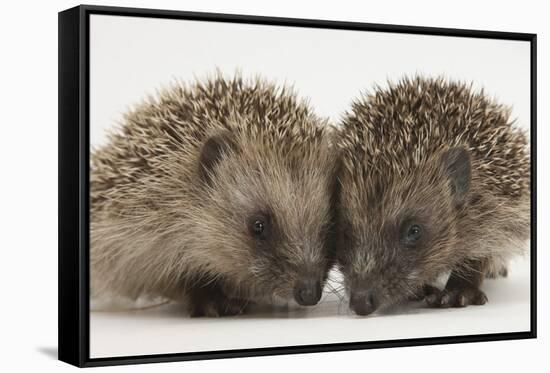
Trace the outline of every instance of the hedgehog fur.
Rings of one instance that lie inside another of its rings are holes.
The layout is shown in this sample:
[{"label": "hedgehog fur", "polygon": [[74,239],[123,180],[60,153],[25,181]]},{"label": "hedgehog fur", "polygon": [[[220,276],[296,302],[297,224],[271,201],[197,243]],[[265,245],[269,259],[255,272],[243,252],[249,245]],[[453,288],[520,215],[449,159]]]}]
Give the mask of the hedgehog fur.
[{"label": "hedgehog fur", "polygon": [[[415,294],[443,273],[452,272],[445,292],[430,294],[429,303],[435,306],[461,306],[469,303],[480,304],[487,300],[479,289],[478,274],[492,275],[501,271],[509,257],[523,251],[530,229],[530,158],[525,134],[511,122],[509,109],[488,98],[483,91],[475,92],[470,85],[439,78],[416,77],[403,80],[384,89],[377,87],[373,93],[364,95],[354,102],[350,111],[344,115],[336,142],[340,161],[338,176],[340,184],[337,217],[339,249],[337,253],[339,266],[345,277],[346,285],[351,297],[350,303],[357,313],[366,314],[378,308],[402,302]],[[460,282],[469,289],[461,290],[452,285]]]},{"label": "hedgehog fur", "polygon": [[228,80],[219,74],[215,77],[188,85],[178,82],[149,98],[125,115],[120,126],[111,133],[107,144],[94,151],[91,157],[91,241],[90,254],[92,295],[99,296],[107,294],[136,298],[142,296],[186,300],[192,315],[215,316],[242,312],[249,302],[276,302],[297,299],[298,303],[314,304],[325,281],[331,264],[327,237],[332,227],[331,195],[333,188],[334,157],[329,147],[327,122],[313,114],[307,103],[298,99],[291,89],[274,85],[259,78],[247,81],[238,76]]}]

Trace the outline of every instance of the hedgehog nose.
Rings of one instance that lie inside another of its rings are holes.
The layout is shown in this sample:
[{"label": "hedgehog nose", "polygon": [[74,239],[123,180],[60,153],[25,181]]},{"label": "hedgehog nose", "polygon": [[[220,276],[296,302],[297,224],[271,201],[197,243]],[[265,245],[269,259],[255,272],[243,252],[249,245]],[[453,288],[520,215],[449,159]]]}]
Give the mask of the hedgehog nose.
[{"label": "hedgehog nose", "polygon": [[297,303],[304,306],[311,306],[317,304],[321,298],[322,292],[321,284],[319,280],[311,279],[302,279],[297,282],[294,289],[294,297]]},{"label": "hedgehog nose", "polygon": [[370,314],[376,310],[378,306],[376,300],[374,292],[370,290],[360,290],[356,291],[352,291],[350,298],[350,307],[357,315],[364,316]]}]

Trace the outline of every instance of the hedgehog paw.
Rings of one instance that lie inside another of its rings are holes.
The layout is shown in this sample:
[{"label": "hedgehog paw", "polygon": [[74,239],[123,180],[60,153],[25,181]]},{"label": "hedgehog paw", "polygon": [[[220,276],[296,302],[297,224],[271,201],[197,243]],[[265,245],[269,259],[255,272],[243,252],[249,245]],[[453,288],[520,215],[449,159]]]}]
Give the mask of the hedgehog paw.
[{"label": "hedgehog paw", "polygon": [[437,308],[464,307],[470,305],[482,305],[487,303],[488,299],[484,292],[477,288],[461,288],[459,289],[446,289],[442,291],[434,292],[426,297],[426,302],[429,307]]},{"label": "hedgehog paw", "polygon": [[440,290],[435,287],[431,285],[426,284],[413,294],[411,294],[408,298],[409,301],[422,301],[427,298],[436,293],[440,293]]},{"label": "hedgehog paw", "polygon": [[245,310],[247,302],[241,299],[219,298],[201,302],[190,306],[190,317],[212,317],[233,316],[242,314]]},{"label": "hedgehog paw", "polygon": [[503,277],[504,278],[508,276],[508,272],[507,268],[503,266],[495,272],[496,271],[488,271],[486,274],[486,278],[495,279],[501,277]]}]

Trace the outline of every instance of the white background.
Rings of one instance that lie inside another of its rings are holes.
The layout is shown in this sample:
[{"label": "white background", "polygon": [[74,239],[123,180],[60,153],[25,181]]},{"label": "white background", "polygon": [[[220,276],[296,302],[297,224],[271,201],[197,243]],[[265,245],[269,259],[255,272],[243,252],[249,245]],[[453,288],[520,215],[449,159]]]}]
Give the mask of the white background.
[{"label": "white background", "polygon": [[[37,2],[6,3],[1,14],[0,27],[2,58],[0,73],[3,117],[0,156],[2,173],[0,214],[2,218],[0,276],[3,294],[0,335],[3,371],[15,372],[33,369],[44,371],[67,371],[72,368],[55,360],[57,325],[57,19],[56,12],[77,4],[71,1]],[[546,38],[549,31],[544,3],[535,1],[482,3],[477,1],[444,4],[438,1],[364,2],[331,1],[327,4],[277,0],[269,3],[249,1],[204,1],[170,1],[117,1],[117,5],[166,8],[203,11],[418,25],[533,32],[539,33],[539,139],[538,164],[545,165],[550,157],[548,146],[543,146],[550,138],[544,124],[549,118],[543,104],[548,101],[548,48],[550,44]],[[393,370],[446,372],[483,371],[516,372],[528,369],[539,371],[548,366],[547,352],[550,347],[548,322],[542,310],[548,310],[548,271],[539,270],[539,336],[537,340],[451,345],[240,359],[110,368],[119,371],[185,371],[217,372],[221,370],[258,371],[304,370],[327,371],[358,369],[366,371]],[[544,249],[550,243],[544,234],[548,227],[543,212],[550,209],[547,195],[539,193],[538,211],[539,233],[539,269],[543,269],[549,258]],[[549,179],[539,165],[538,191],[548,190]],[[97,4],[114,4],[99,0]]]},{"label": "white background", "polygon": [[[239,69],[247,80],[258,74],[279,84],[292,84],[300,96],[308,98],[316,112],[336,123],[355,97],[376,84],[386,86],[387,78],[394,81],[417,74],[474,82],[476,89],[483,87],[490,96],[513,108],[512,116],[522,128],[529,130],[530,78],[530,43],[519,41],[499,40],[291,27],[265,26],[152,18],[92,15],[90,26],[91,143],[94,148],[106,140],[106,131],[119,120],[121,112],[176,78],[187,82],[213,74],[217,67],[230,77]],[[92,312],[90,323],[90,357],[129,356],[149,354],[347,342],[524,331],[529,329],[529,279],[528,260],[510,267],[510,276],[504,281],[488,281],[483,286],[490,300],[485,307],[469,307],[463,310],[430,310],[414,308],[394,311],[389,315],[356,319],[347,313],[347,301],[341,301],[333,294],[328,294],[319,305],[296,312],[279,311],[214,320],[190,318],[169,306],[145,311],[119,312],[121,305],[109,305],[110,312]]]},{"label": "white background", "polygon": [[248,79],[258,75],[280,84],[293,85],[300,95],[308,99],[317,113],[330,118],[336,124],[343,112],[349,109],[352,100],[376,84],[386,86],[386,80],[397,81],[403,77],[418,74],[434,77],[442,75],[451,79],[475,83],[475,89],[483,87],[490,96],[513,108],[512,116],[525,128],[529,129],[530,43],[522,41],[466,38],[356,31],[174,20],[153,18],[92,15],[90,28],[91,144],[97,145],[105,141],[105,130],[118,121],[123,111],[177,78],[186,83],[213,75],[218,67],[228,77],[239,71]]}]

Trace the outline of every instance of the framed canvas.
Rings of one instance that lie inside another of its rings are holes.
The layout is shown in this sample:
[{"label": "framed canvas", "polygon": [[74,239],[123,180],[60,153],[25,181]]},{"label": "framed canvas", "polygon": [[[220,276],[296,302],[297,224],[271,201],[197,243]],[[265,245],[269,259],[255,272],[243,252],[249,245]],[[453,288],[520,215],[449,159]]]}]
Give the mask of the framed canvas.
[{"label": "framed canvas", "polygon": [[532,34],[125,8],[85,5],[59,12],[59,360],[81,367],[141,363],[532,338],[536,337],[536,35]]}]

